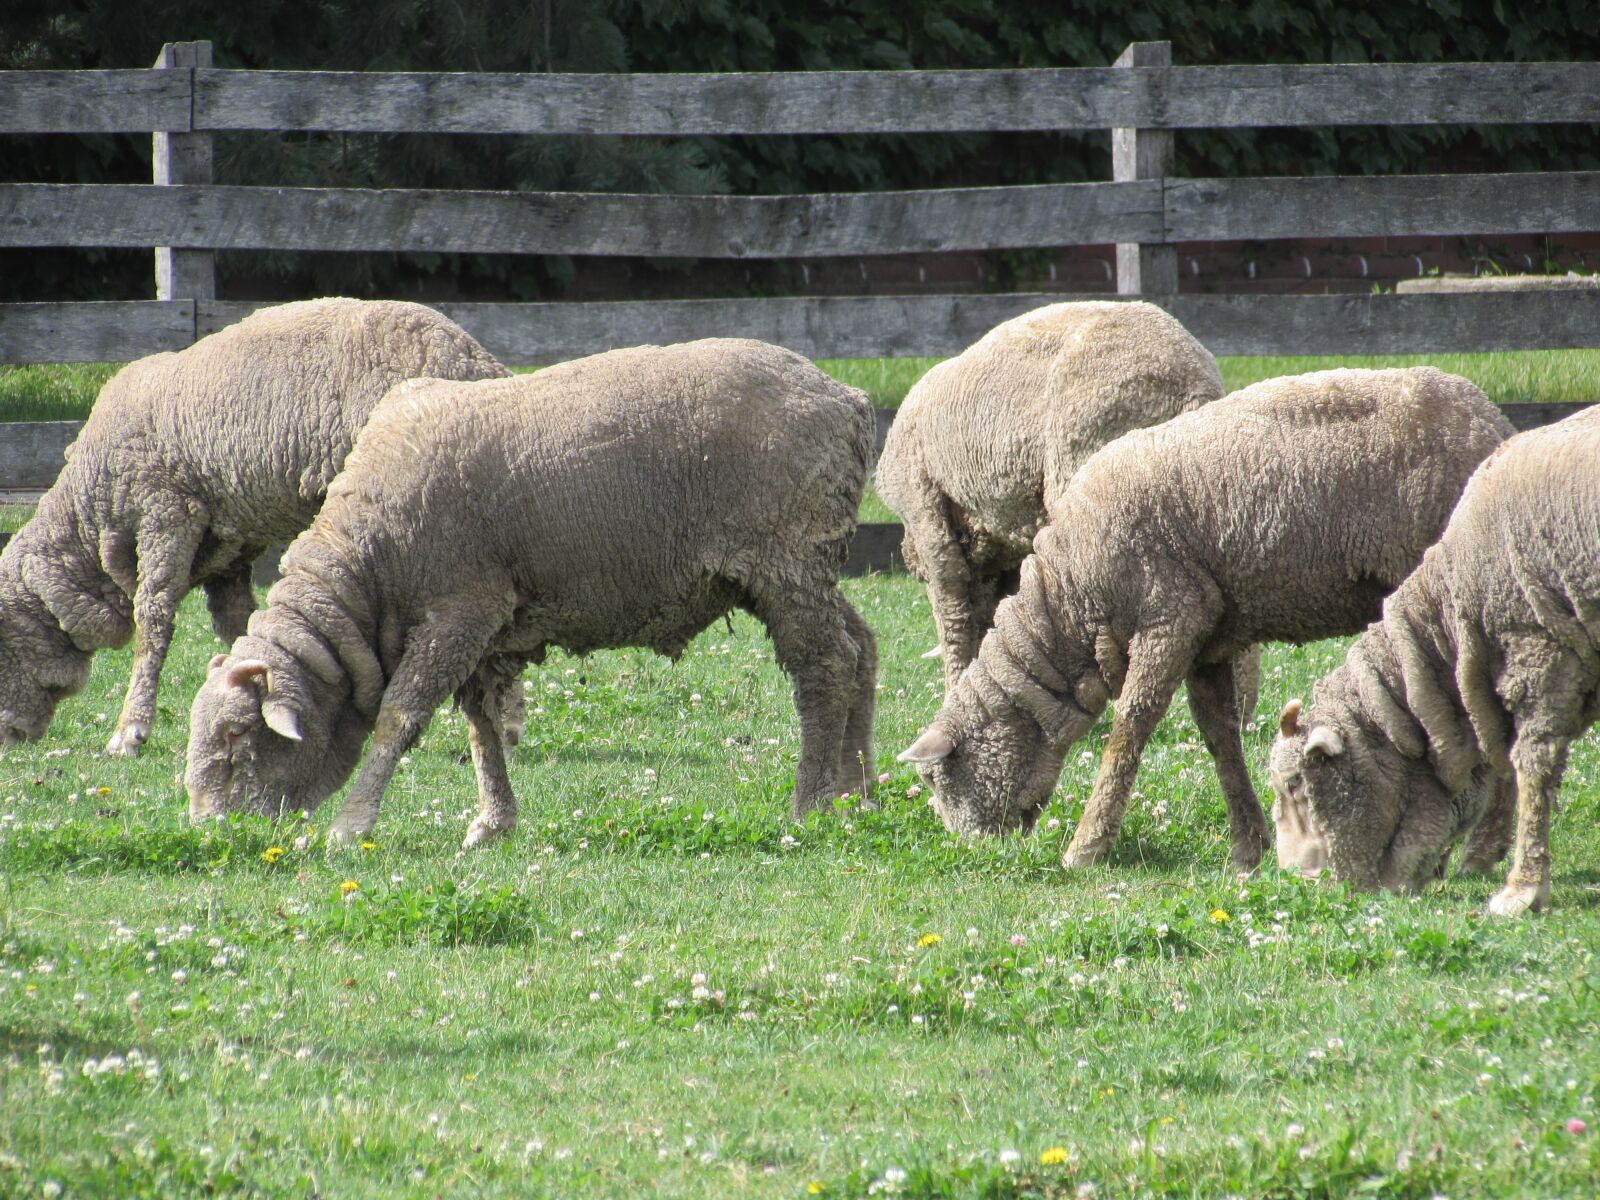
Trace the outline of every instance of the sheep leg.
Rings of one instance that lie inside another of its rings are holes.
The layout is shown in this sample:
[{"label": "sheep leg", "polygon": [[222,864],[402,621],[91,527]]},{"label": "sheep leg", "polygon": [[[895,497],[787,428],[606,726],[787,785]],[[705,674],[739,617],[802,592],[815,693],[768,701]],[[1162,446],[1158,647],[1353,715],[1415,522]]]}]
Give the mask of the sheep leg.
[{"label": "sheep leg", "polygon": [[1484,785],[1493,790],[1484,814],[1467,836],[1458,868],[1458,874],[1487,874],[1492,872],[1509,850],[1515,834],[1517,807],[1517,788],[1514,779],[1491,776]]},{"label": "sheep leg", "polygon": [[777,602],[756,600],[752,610],[764,623],[774,644],[778,663],[794,680],[794,699],[800,723],[801,744],[791,815],[796,820],[831,803],[840,793],[839,763],[845,748],[845,728],[857,693],[858,666],[863,652],[846,630],[846,622],[832,595],[819,604],[800,602],[789,596]]},{"label": "sheep leg", "polygon": [[[971,566],[940,505],[929,501],[902,515],[905,527],[903,556],[914,573],[925,582],[939,641],[947,693],[976,655],[981,633],[973,608],[974,579]],[[924,495],[936,495],[931,481],[923,481]]]},{"label": "sheep leg", "polygon": [[502,745],[505,705],[499,689],[481,682],[476,676],[459,693],[460,706],[468,722],[471,753],[480,791],[479,809],[465,836],[462,847],[470,849],[502,837],[514,828],[517,820],[517,803],[509,781]]},{"label": "sheep leg", "polygon": [[1229,817],[1231,840],[1231,864],[1236,871],[1246,875],[1255,870],[1269,845],[1266,820],[1252,784],[1244,756],[1240,733],[1240,709],[1235,670],[1238,660],[1197,667],[1187,676],[1189,705],[1216,768]]},{"label": "sheep leg", "polygon": [[215,635],[227,645],[245,634],[250,615],[255,611],[256,601],[252,586],[252,576],[256,551],[242,550],[240,556],[227,572],[207,578],[203,585]]},{"label": "sheep leg", "polygon": [[171,641],[176,611],[190,584],[189,570],[204,535],[204,526],[192,519],[194,514],[161,513],[153,517],[140,528],[137,538],[138,581],[134,596],[135,646],[130,680],[116,729],[106,746],[108,754],[135,757],[149,735],[154,718],[159,679]]},{"label": "sheep leg", "polygon": [[1517,785],[1517,817],[1513,864],[1504,888],[1489,901],[1488,911],[1491,915],[1515,917],[1531,909],[1537,911],[1548,905],[1551,883],[1551,866],[1548,842],[1550,817],[1567,757],[1568,739],[1553,737],[1523,737],[1520,732],[1511,754]]},{"label": "sheep leg", "polygon": [[1233,671],[1240,726],[1246,725],[1252,720],[1259,700],[1261,669],[1261,652],[1259,646],[1252,646],[1233,658]]},{"label": "sheep leg", "polygon": [[426,619],[409,632],[403,654],[382,697],[371,743],[355,780],[327,834],[331,841],[355,841],[369,833],[376,823],[381,798],[401,756],[416,742],[439,706],[449,699],[478,667],[493,637],[511,616],[514,600],[509,588],[501,592],[486,583],[488,594],[457,599],[434,606]]},{"label": "sheep leg", "polygon": [[1093,790],[1080,822],[1061,860],[1069,870],[1095,865],[1106,856],[1119,833],[1144,746],[1163,716],[1191,658],[1171,640],[1154,638],[1147,634],[1136,637],[1130,649],[1128,670],[1116,707],[1112,729]]},{"label": "sheep leg", "polygon": [[876,698],[877,649],[875,636],[866,622],[841,594],[836,594],[835,601],[847,634],[857,649],[853,699],[845,722],[838,780],[844,785],[860,781],[864,798],[875,778],[875,763],[872,732]]}]

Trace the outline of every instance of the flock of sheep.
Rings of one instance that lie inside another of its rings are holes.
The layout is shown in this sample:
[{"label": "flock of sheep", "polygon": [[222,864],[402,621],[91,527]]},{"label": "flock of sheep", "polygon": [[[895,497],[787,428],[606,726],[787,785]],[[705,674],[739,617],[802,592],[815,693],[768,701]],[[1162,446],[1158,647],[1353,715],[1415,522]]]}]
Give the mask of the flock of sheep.
[{"label": "flock of sheep", "polygon": [[[874,634],[837,587],[871,462],[873,418],[866,398],[788,350],[730,338],[619,350],[514,377],[462,329],[420,304],[330,299],[267,308],[183,351],[133,362],[106,385],[56,484],[0,557],[0,745],[42,737],[59,700],[84,686],[92,652],[136,639],[132,677],[109,752],[134,755],[150,734],[159,677],[180,599],[198,583],[229,654],[216,655],[192,708],[186,777],[191,815],[311,810],[356,774],[329,836],[355,840],[372,829],[389,777],[440,705],[454,698],[466,717],[481,800],[466,845],[503,837],[517,820],[504,754],[522,730],[521,668],[546,652],[644,645],[670,657],[733,607],[761,619],[793,684],[802,737],[792,811],[798,817],[871,780],[876,658]],[[1492,870],[1515,840],[1510,876],[1489,907],[1510,916],[1549,902],[1548,825],[1569,746],[1600,714],[1600,409],[1520,437],[1472,383],[1430,368],[1333,371],[1269,380],[1224,397],[1214,358],[1154,305],[1058,303],[1006,322],[916,383],[895,421],[874,475],[881,497],[904,519],[906,563],[926,583],[944,659],[946,699],[930,727],[899,757],[916,764],[947,827],[967,835],[1033,828],[1069,751],[1115,698],[1115,717],[1094,790],[1062,860],[1070,868],[1100,862],[1117,836],[1144,746],[1181,683],[1221,779],[1235,870],[1255,869],[1270,837],[1242,752],[1241,725],[1255,705],[1260,644],[1364,632],[1337,669],[1283,711],[1270,765],[1279,863],[1373,887],[1422,887],[1462,840],[1461,870]],[[266,546],[294,536],[264,610],[255,611],[249,571]]]}]

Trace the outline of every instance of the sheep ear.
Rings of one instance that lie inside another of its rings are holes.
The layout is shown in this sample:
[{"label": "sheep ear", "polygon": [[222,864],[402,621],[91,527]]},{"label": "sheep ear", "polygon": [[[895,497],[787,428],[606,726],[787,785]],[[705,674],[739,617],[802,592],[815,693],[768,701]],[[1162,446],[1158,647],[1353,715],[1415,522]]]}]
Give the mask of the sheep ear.
[{"label": "sheep ear", "polygon": [[269,700],[263,705],[262,712],[267,727],[285,738],[297,742],[302,740],[298,710],[285,700]]},{"label": "sheep ear", "polygon": [[947,757],[955,746],[949,734],[940,726],[935,724],[926,731],[908,748],[897,756],[897,761],[916,763],[931,763]]},{"label": "sheep ear", "polygon": [[269,669],[267,662],[256,660],[242,660],[234,664],[228,671],[225,677],[226,685],[232,687],[243,687],[259,679],[265,680]]},{"label": "sheep ear", "polygon": [[1327,757],[1336,757],[1345,753],[1345,746],[1342,738],[1338,731],[1328,726],[1318,726],[1308,735],[1305,747],[1306,754],[1320,754]]},{"label": "sheep ear", "polygon": [[214,671],[225,662],[229,659],[227,654],[216,654],[210,661],[208,668],[208,674]]},{"label": "sheep ear", "polygon": [[1299,719],[1302,709],[1302,700],[1297,697],[1288,701],[1280,715],[1280,731],[1284,737],[1295,737],[1299,732]]}]

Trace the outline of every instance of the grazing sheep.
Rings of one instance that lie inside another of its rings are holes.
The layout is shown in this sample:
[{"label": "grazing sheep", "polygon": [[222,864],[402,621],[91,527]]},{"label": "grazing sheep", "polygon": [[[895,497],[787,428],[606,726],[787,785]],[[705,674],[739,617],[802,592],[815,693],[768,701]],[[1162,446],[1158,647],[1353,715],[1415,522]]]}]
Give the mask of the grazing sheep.
[{"label": "grazing sheep", "polygon": [[1050,508],[1078,467],[1096,450],[1125,432],[1156,424],[1222,397],[1223,385],[1215,360],[1172,316],[1150,303],[1098,301],[1051,304],[1000,324],[960,355],[935,366],[911,388],[889,432],[873,478],[878,494],[905,524],[903,555],[909,569],[926,583],[941,645],[947,691],[973,659],[1001,598],[1015,590],[1018,570]]},{"label": "grazing sheep", "polygon": [[[1303,839],[1335,876],[1360,887],[1421,888],[1456,840],[1488,815],[1489,833],[1478,840],[1493,850],[1514,812],[1516,849],[1506,886],[1490,901],[1489,912],[1510,917],[1548,904],[1551,878],[1548,827],[1570,744],[1600,717],[1600,408],[1592,408],[1557,424],[1519,435],[1490,457],[1471,479],[1441,539],[1383,606],[1382,616],[1351,646],[1342,665],[1316,683],[1309,708],[1291,700],[1271,754],[1279,807],[1292,813]],[[1509,792],[1515,804],[1496,811],[1495,800]]]},{"label": "grazing sheep", "polygon": [[0,745],[41,738],[59,700],[84,686],[93,651],[124,645],[137,631],[131,682],[108,752],[134,756],[150,733],[159,679],[179,603],[194,584],[204,585],[215,632],[228,641],[242,633],[255,604],[250,582],[252,563],[268,545],[287,540],[309,524],[369,412],[392,384],[421,375],[476,379],[504,376],[508,372],[467,333],[432,309],[409,303],[326,298],[263,309],[179,352],[153,355],[129,364],[106,383],[56,482],[0,556]]},{"label": "grazing sheep", "polygon": [[550,644],[575,652],[642,645],[675,659],[693,636],[736,606],[762,619],[794,684],[802,744],[792,808],[797,817],[858,786],[870,766],[876,655],[874,636],[837,587],[871,456],[872,424],[865,394],[837,383],[795,353],[751,340],[715,339],[674,346],[620,350],[562,364],[532,376],[475,384],[420,381],[397,387],[375,411],[315,523],[287,550],[282,577],[229,656],[219,656],[194,702],[186,779],[193,818],[240,809],[274,814],[313,807],[341,786],[374,729],[372,746],[329,834],[345,840],[369,832],[394,765],[453,694],[467,718],[481,802],[464,844],[473,846],[509,832],[517,818],[496,724],[485,718],[525,662],[540,662]]},{"label": "grazing sheep", "polygon": [[1117,836],[1143,747],[1180,683],[1187,681],[1190,707],[1217,767],[1231,822],[1233,866],[1253,870],[1265,848],[1266,826],[1243,759],[1233,660],[1243,649],[1266,640],[1306,641],[1359,630],[1437,536],[1470,472],[1511,430],[1501,413],[1469,382],[1428,368],[1332,371],[1262,382],[1155,428],[1127,434],[1092,456],[1056,501],[1023,569],[1020,591],[998,608],[996,624],[927,732],[900,757],[918,764],[947,826],[960,832],[995,832],[1032,824],[1053,788],[1069,745],[1087,733],[1110,698],[1117,697],[1115,719],[1094,790],[1062,862],[1070,868],[1098,862]]}]

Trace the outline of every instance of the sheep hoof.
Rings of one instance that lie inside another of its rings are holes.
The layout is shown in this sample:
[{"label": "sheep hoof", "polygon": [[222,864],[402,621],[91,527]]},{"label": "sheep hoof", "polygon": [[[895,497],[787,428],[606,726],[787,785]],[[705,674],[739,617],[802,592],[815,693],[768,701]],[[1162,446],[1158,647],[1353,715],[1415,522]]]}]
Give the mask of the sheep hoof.
[{"label": "sheep hoof", "polygon": [[107,744],[107,754],[128,757],[134,757],[138,755],[142,746],[149,736],[149,726],[141,722],[130,722],[118,728]]},{"label": "sheep hoof", "polygon": [[1509,884],[1491,899],[1488,906],[1488,915],[1511,918],[1518,917],[1530,910],[1537,911],[1543,909],[1548,901],[1548,884],[1542,886],[1531,884],[1517,885]]},{"label": "sheep hoof", "polygon": [[1069,871],[1085,870],[1097,866],[1106,857],[1106,849],[1093,847],[1077,848],[1069,846],[1062,856],[1061,861],[1063,868]]},{"label": "sheep hoof", "polygon": [[371,825],[359,822],[336,819],[327,831],[326,840],[329,845],[337,845],[348,846],[364,839],[371,833]]},{"label": "sheep hoof", "polygon": [[499,839],[510,832],[514,825],[501,826],[492,824],[480,817],[474,820],[468,830],[462,844],[464,849],[471,849]]},{"label": "sheep hoof", "polygon": [[925,659],[938,659],[943,657],[944,653],[944,649],[942,645],[938,645],[923,653],[921,657]]}]

